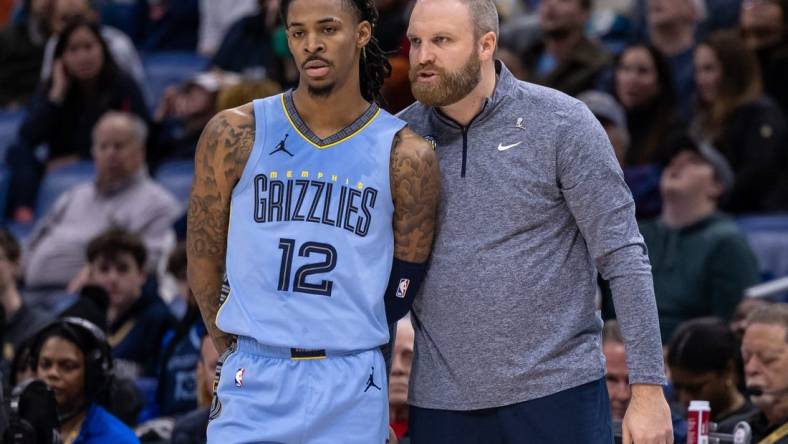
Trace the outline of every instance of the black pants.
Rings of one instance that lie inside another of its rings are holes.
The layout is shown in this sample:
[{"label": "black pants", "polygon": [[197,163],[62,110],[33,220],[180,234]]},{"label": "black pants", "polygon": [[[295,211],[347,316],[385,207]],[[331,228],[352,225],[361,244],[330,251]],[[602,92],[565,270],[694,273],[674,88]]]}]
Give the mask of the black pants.
[{"label": "black pants", "polygon": [[609,399],[604,378],[542,398],[502,407],[469,411],[453,411],[418,408],[411,406],[409,417],[409,433],[412,444],[589,444],[609,444],[613,443]]}]

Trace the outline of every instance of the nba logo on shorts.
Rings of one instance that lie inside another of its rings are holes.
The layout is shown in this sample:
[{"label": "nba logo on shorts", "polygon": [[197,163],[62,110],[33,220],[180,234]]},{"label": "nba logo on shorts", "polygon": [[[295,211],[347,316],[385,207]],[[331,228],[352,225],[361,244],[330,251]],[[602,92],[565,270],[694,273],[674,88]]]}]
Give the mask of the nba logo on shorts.
[{"label": "nba logo on shorts", "polygon": [[410,283],[410,279],[404,278],[399,281],[398,287],[396,293],[396,297],[400,298],[404,298],[406,295]]},{"label": "nba logo on shorts", "polygon": [[243,379],[245,371],[245,369],[243,368],[239,368],[235,375],[235,384],[238,388],[243,386]]}]

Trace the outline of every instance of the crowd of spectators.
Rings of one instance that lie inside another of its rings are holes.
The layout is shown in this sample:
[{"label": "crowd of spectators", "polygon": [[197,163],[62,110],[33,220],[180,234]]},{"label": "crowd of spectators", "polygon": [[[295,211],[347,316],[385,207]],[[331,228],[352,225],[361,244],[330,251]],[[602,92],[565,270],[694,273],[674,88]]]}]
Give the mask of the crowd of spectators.
[{"label": "crowd of spectators", "polygon": [[[0,111],[25,114],[2,156],[10,182],[0,239],[0,298],[5,389],[35,376],[54,388],[64,436],[103,436],[113,442],[203,442],[218,354],[209,339],[185,279],[186,258],[182,242],[186,203],[156,180],[166,164],[192,161],[198,137],[215,113],[295,86],[298,76],[278,12],[279,0],[14,0],[11,8],[0,9]],[[673,408],[676,443],[686,439],[686,408],[690,400],[708,400],[720,432],[731,432],[738,421],[749,421],[758,440],[776,432],[788,417],[788,307],[777,298],[745,298],[746,290],[762,281],[763,267],[736,218],[788,212],[788,0],[497,0],[502,22],[498,57],[521,79],[555,88],[584,101],[606,130],[632,194],[651,263],[670,385],[666,387]],[[413,101],[408,84],[408,16],[413,0],[375,0],[381,17],[374,31],[393,68],[384,88],[385,108],[395,113]],[[614,421],[622,418],[630,398],[626,354],[605,283],[600,279],[608,389]],[[411,319],[399,323],[390,381],[390,421],[401,442],[407,442],[407,390],[413,347]],[[158,54],[189,54],[203,62],[197,69],[184,67],[183,80],[158,91],[152,88],[146,60]],[[42,179],[76,165],[87,165],[93,178],[61,193],[50,206],[37,205]],[[107,362],[91,362],[93,350],[104,348]],[[95,379],[95,372],[111,373],[111,377]]]}]

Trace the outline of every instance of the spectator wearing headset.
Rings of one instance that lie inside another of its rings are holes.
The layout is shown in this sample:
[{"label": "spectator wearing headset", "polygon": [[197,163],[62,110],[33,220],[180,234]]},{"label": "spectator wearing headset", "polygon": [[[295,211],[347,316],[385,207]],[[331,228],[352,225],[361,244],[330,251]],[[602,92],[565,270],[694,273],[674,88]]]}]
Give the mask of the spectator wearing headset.
[{"label": "spectator wearing headset", "polygon": [[772,444],[788,444],[788,373],[786,369],[788,365],[788,304],[777,303],[757,308],[747,317],[747,325],[742,342],[742,353],[745,370],[745,382],[752,401],[760,411],[747,420],[753,431],[753,442]]},{"label": "spectator wearing headset", "polygon": [[125,444],[140,443],[133,431],[98,404],[105,398],[111,379],[112,364],[109,346],[102,331],[89,321],[74,317],[68,317],[59,320],[46,327],[34,337],[31,349],[31,363],[37,377],[43,380],[54,392],[58,413],[60,438],[66,444],[93,444],[106,443]]}]

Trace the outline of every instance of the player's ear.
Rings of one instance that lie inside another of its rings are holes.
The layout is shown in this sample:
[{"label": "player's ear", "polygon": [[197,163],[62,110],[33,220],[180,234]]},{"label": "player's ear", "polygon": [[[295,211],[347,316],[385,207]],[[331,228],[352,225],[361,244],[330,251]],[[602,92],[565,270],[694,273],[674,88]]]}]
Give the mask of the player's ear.
[{"label": "player's ear", "polygon": [[372,37],[372,27],[369,21],[364,20],[359,23],[357,29],[357,47],[362,48],[366,46]]}]

